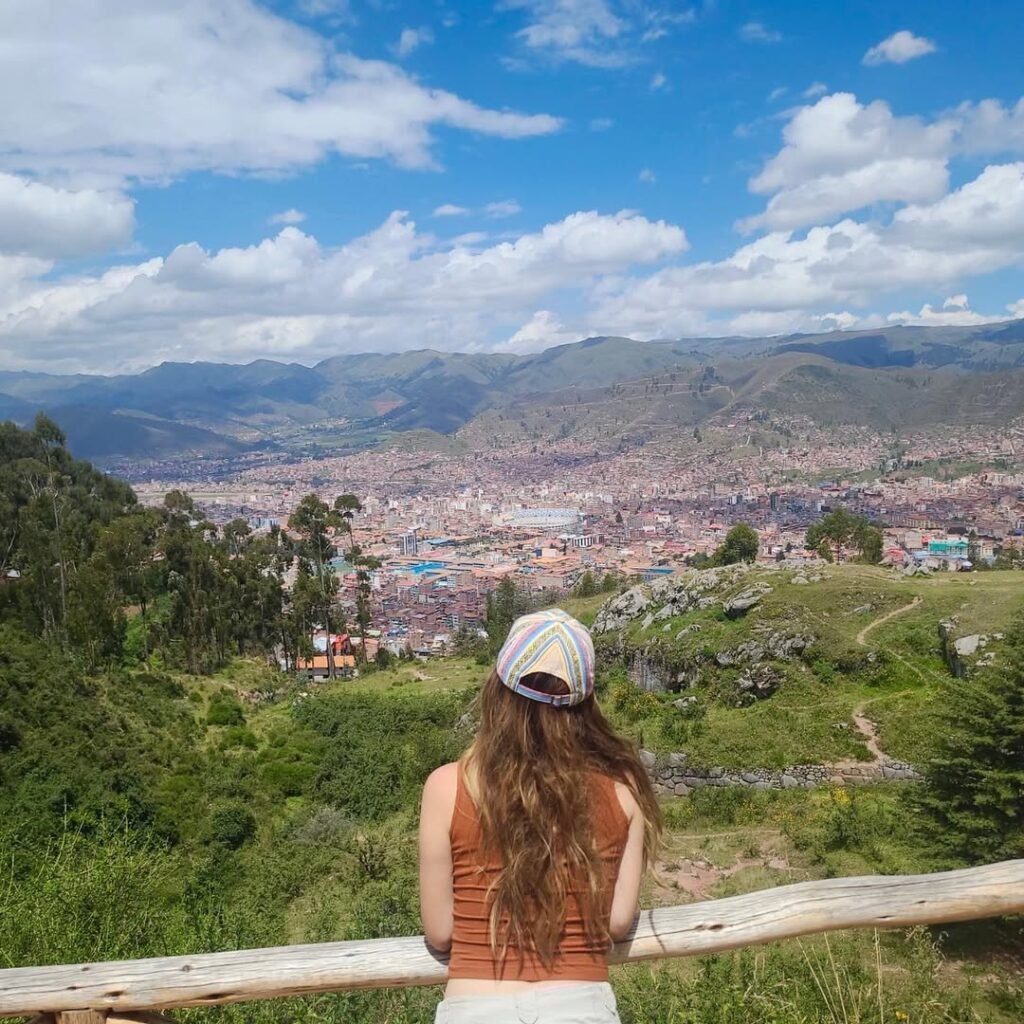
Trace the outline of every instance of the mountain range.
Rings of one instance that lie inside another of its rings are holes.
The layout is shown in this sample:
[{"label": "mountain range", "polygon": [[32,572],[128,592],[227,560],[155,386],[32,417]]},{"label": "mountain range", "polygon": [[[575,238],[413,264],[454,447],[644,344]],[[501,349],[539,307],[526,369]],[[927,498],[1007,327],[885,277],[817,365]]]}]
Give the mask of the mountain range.
[{"label": "mountain range", "polygon": [[499,436],[563,437],[578,433],[652,435],[660,430],[696,426],[729,411],[800,414],[822,425],[858,424],[882,429],[939,424],[999,424],[1024,414],[1024,319],[965,327],[889,327],[877,330],[765,338],[705,338],[642,342],[620,337],[597,337],[527,355],[449,353],[430,350],[333,356],[313,366],[262,360],[243,365],[216,363],[164,363],[137,374],[109,376],[0,371],[0,418],[25,424],[42,409],[64,429],[75,454],[96,460],[224,456],[255,450],[282,450],[296,454],[351,449],[410,431],[453,436],[482,445]]}]

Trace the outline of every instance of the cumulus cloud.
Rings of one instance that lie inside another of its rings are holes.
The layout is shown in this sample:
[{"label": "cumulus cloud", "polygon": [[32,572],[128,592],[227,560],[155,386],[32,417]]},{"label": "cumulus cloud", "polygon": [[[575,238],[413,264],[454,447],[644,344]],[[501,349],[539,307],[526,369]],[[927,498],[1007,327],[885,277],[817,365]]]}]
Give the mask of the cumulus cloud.
[{"label": "cumulus cloud", "polygon": [[916,247],[944,252],[955,245],[992,252],[1018,252],[1024,249],[1024,162],[1001,165],[990,165],[976,178],[931,204],[908,206],[896,212],[893,219],[892,236],[897,239],[911,239]]},{"label": "cumulus cloud", "polygon": [[1024,153],[1024,97],[1014,105],[1008,107],[993,99],[983,100],[975,104],[965,103],[956,108],[955,115],[961,122],[959,149],[968,154]]},{"label": "cumulus cloud", "polygon": [[801,184],[817,175],[838,174],[865,166],[878,159],[911,158],[943,158],[948,154],[957,126],[951,117],[928,124],[918,117],[896,117],[884,100],[862,105],[851,93],[835,93],[797,110],[783,129],[784,146],[750,183],[752,191],[761,194]]},{"label": "cumulus cloud", "polygon": [[883,63],[894,63],[901,64],[936,51],[936,45],[927,38],[916,36],[908,30],[900,30],[869,49],[864,55],[863,64],[870,66],[879,65]]},{"label": "cumulus cloud", "polygon": [[894,158],[881,159],[843,173],[822,175],[807,182],[784,189],[771,198],[763,213],[741,220],[737,225],[742,232],[750,232],[760,228],[794,228],[827,220],[839,213],[863,208],[882,201],[916,202],[933,200],[943,196],[948,186],[948,175],[945,159]]},{"label": "cumulus cloud", "polygon": [[[978,177],[933,202],[908,205],[897,211],[889,223],[861,222],[847,218],[829,226],[812,227],[802,236],[790,231],[774,231],[752,241],[723,260],[662,268],[645,278],[608,282],[596,288],[591,323],[605,333],[638,333],[652,338],[708,329],[709,318],[731,316],[744,325],[806,321],[818,311],[842,304],[860,308],[877,301],[878,295],[903,289],[954,285],[968,278],[1024,263],[1024,164],[990,165]],[[951,306],[939,312],[951,320],[966,316],[965,310]]]},{"label": "cumulus cloud", "polygon": [[780,42],[783,38],[780,32],[767,28],[764,24],[758,21],[751,21],[742,25],[737,33],[744,42],[768,44]]},{"label": "cumulus cloud", "polygon": [[434,166],[432,129],[445,127],[508,138],[543,135],[560,129],[558,117],[486,109],[447,91],[426,87],[396,66],[335,52],[322,36],[278,16],[252,0],[151,0],[144,5],[127,0],[85,0],[63,5],[56,21],[49,7],[26,0],[10,0],[5,21],[5,58],[0,64],[0,92],[19,101],[0,104],[0,168],[72,179],[78,184],[118,184],[128,177],[164,180],[190,171],[283,172],[308,166],[333,153],[360,158],[384,158],[406,167]]},{"label": "cumulus cloud", "polygon": [[939,198],[948,188],[947,162],[959,127],[958,119],[946,116],[928,124],[918,117],[897,117],[883,100],[863,105],[850,93],[835,93],[796,110],[783,130],[783,147],[748,184],[754,194],[773,194],[764,212],[744,220],[738,225],[743,232],[763,228],[792,228],[813,224],[884,201],[925,202]]},{"label": "cumulus cloud", "polygon": [[806,99],[814,99],[827,93],[828,89],[824,83],[820,82],[814,82],[803,91],[802,96]]},{"label": "cumulus cloud", "polygon": [[581,340],[585,335],[579,331],[566,327],[557,314],[547,309],[535,311],[532,317],[508,338],[499,348],[506,351],[521,352],[539,351],[556,345],[567,344]]},{"label": "cumulus cloud", "polygon": [[432,30],[427,26],[416,28],[407,27],[402,30],[395,51],[400,58],[406,57],[421,46],[433,43],[434,39]]},{"label": "cumulus cloud", "polygon": [[272,224],[295,225],[306,221],[306,214],[294,208],[290,208],[275,214],[268,218],[268,223]]},{"label": "cumulus cloud", "polygon": [[0,276],[0,353],[5,364],[77,369],[85,352],[92,370],[148,365],[165,358],[249,359],[262,355],[314,359],[329,351],[346,351],[395,350],[409,346],[411,325],[415,325],[415,342],[459,349],[478,344],[503,320],[529,322],[544,296],[568,289],[583,289],[601,277],[614,276],[684,251],[688,244],[682,228],[627,212],[611,215],[581,211],[532,233],[475,250],[460,244],[441,247],[428,235],[421,235],[406,214],[397,210],[375,231],[334,249],[325,249],[315,238],[291,226],[253,246],[207,251],[195,243],[178,246],[165,258],[117,268],[98,276],[80,276],[52,282],[39,279],[51,266],[39,260],[12,269],[9,281]]},{"label": "cumulus cloud", "polygon": [[131,240],[134,224],[134,201],[117,192],[83,189],[74,191],[27,180],[18,176],[0,172],[0,252],[15,255],[32,255],[46,258],[75,257],[123,246]]}]

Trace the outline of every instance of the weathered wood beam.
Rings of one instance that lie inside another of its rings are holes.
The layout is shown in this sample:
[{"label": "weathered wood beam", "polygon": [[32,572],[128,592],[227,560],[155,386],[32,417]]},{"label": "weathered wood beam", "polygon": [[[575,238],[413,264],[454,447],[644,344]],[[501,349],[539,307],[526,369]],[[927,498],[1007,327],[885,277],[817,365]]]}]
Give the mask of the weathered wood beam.
[{"label": "weathered wood beam", "polygon": [[[428,948],[421,936],[404,938],[302,945],[105,963],[8,969],[0,971],[0,1016],[58,1013],[60,1024],[97,1024],[109,1010],[123,1015],[165,1008],[211,1005],[352,989],[435,984],[446,980],[446,960]],[[795,884],[739,896],[641,913],[630,938],[616,946],[610,958],[613,963],[712,953],[791,937],[850,928],[890,928],[968,920],[1024,911],[1024,859],[981,867],[926,875],[841,878]],[[96,1016],[71,1020],[69,1013],[91,1006]]]}]

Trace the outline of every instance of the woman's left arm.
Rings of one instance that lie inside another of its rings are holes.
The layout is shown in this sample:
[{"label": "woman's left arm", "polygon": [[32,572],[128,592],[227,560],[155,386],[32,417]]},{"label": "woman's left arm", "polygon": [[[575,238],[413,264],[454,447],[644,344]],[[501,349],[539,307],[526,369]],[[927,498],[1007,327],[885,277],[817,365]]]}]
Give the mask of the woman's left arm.
[{"label": "woman's left arm", "polygon": [[644,841],[645,823],[641,809],[629,789],[621,783],[616,783],[616,793],[628,822],[628,834],[612,898],[609,922],[610,937],[616,942],[624,940],[631,932],[636,918],[641,884],[644,871]]},{"label": "woman's left arm", "polygon": [[430,946],[440,952],[447,952],[451,946],[453,927],[453,886],[450,829],[456,796],[458,763],[441,766],[430,775],[424,787],[421,807],[419,831],[419,863],[421,916],[426,940]]}]

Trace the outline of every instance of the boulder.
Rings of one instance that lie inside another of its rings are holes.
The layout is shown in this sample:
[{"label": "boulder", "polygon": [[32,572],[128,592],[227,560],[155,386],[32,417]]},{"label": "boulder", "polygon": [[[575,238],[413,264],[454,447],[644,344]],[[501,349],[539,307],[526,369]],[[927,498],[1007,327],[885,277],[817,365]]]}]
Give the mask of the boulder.
[{"label": "boulder", "polygon": [[760,602],[765,593],[769,592],[771,588],[766,586],[762,588],[754,587],[746,589],[725,602],[724,609],[727,616],[731,618],[737,618],[747,613]]},{"label": "boulder", "polygon": [[974,655],[980,647],[984,646],[986,638],[978,634],[971,635],[959,638],[954,642],[954,648],[957,654],[962,657]]},{"label": "boulder", "polygon": [[646,610],[651,602],[646,590],[642,585],[638,585],[608,602],[599,610],[594,623],[593,632],[600,633],[622,629]]}]

